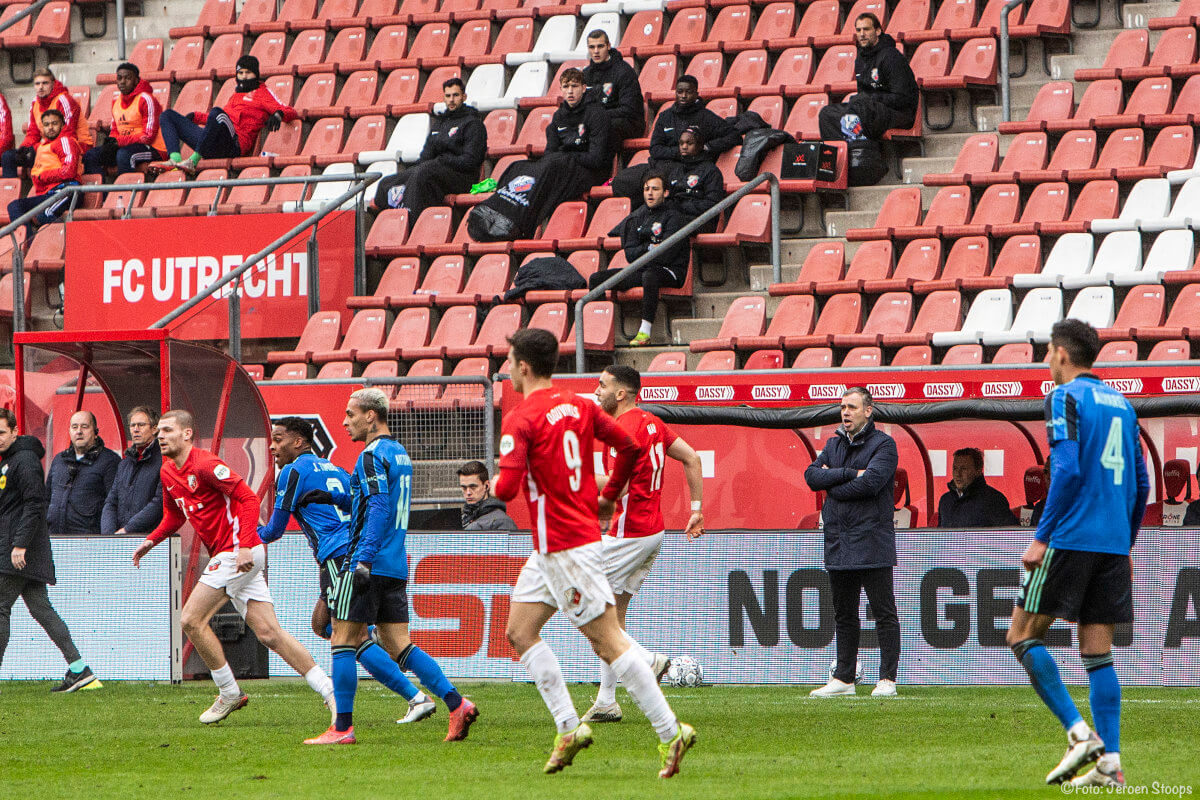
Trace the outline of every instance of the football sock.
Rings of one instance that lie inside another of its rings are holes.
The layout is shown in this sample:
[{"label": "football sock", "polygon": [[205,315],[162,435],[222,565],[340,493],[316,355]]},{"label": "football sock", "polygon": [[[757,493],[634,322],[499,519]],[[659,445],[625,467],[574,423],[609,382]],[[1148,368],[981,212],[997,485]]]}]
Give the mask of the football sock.
[{"label": "football sock", "polygon": [[[600,705],[610,705],[616,703],[615,690],[616,692],[617,679],[610,665],[601,661],[601,679],[596,701]],[[647,665],[652,667],[654,663],[654,655],[626,633],[632,649],[636,650],[641,658]]]},{"label": "football sock", "polygon": [[635,647],[631,647],[611,663],[612,670],[651,723],[662,742],[669,742],[678,733],[678,723],[660,688],[651,668],[644,661]]},{"label": "football sock", "polygon": [[198,153],[193,153],[189,158],[193,166],[197,164],[201,159],[201,155]]},{"label": "football sock", "polygon": [[382,647],[368,640],[357,649],[357,659],[368,673],[374,677],[379,683],[408,700],[412,700],[418,694],[418,689],[412,684]]},{"label": "football sock", "polygon": [[344,732],[353,726],[352,716],[357,683],[357,667],[354,647],[344,646],[335,646],[332,650],[332,661],[333,681],[337,713],[335,729]]},{"label": "football sock", "polygon": [[219,690],[221,697],[227,700],[235,700],[241,696],[241,691],[230,667],[228,663],[219,668],[211,670],[211,675]]},{"label": "football sock", "polygon": [[1082,662],[1088,674],[1090,689],[1089,701],[1096,732],[1104,742],[1106,751],[1114,754],[1119,752],[1121,688],[1113,664],[1112,654],[1111,652],[1100,655],[1082,655]]},{"label": "football sock", "polygon": [[648,337],[652,331],[653,321],[642,320],[640,325],[639,332],[647,335]]},{"label": "football sock", "polygon": [[1121,767],[1119,752],[1107,752],[1099,759],[1099,766],[1103,767],[1104,771],[1110,773],[1122,770]]},{"label": "football sock", "polygon": [[557,657],[545,642],[540,640],[520,656],[520,660],[533,679],[535,684],[555,722],[558,733],[562,734],[573,730],[579,726],[580,721],[566,686]]},{"label": "football sock", "polygon": [[319,665],[314,665],[304,676],[309,686],[326,700],[332,699],[334,695],[333,683],[329,677]]},{"label": "football sock", "polygon": [[182,158],[181,153],[177,152],[173,152],[169,154],[169,161],[176,164],[181,162]]},{"label": "football sock", "polygon": [[86,662],[82,659],[78,659],[67,666],[72,673],[79,674],[88,668]]},{"label": "football sock", "polygon": [[1013,652],[1027,672],[1033,686],[1041,699],[1058,719],[1065,729],[1069,730],[1077,723],[1082,722],[1082,716],[1071,699],[1062,680],[1056,663],[1040,639],[1027,639],[1012,646]]},{"label": "football sock", "polygon": [[419,681],[435,695],[443,700],[450,711],[454,711],[462,704],[462,698],[434,660],[416,645],[410,643],[395,659],[401,670],[410,670],[418,677]]}]

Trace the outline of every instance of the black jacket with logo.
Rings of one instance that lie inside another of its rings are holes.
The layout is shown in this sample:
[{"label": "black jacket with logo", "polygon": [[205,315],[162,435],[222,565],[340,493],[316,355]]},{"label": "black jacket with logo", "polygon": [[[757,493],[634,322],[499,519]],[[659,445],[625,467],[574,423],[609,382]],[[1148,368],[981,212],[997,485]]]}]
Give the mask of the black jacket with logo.
[{"label": "black jacket with logo", "polygon": [[[686,224],[685,219],[666,202],[652,209],[644,205],[632,212],[619,226],[621,242],[627,260],[631,265],[635,260],[659,245]],[[686,275],[689,258],[688,242],[684,241],[673,246],[668,250],[657,255],[650,265],[664,268],[671,272],[678,281]]]},{"label": "black jacket with logo", "polygon": [[[45,454],[43,445],[33,436],[17,436],[7,451],[0,455],[0,574],[12,574],[53,585],[55,581],[55,571],[46,521],[47,495],[41,462]],[[12,564],[11,555],[14,548],[26,548],[26,566],[18,571]]]},{"label": "black jacket with logo", "polygon": [[546,129],[546,153],[564,153],[577,154],[576,160],[579,165],[595,173],[608,173],[612,166],[613,154],[610,145],[611,123],[599,104],[591,101],[586,97],[573,108],[563,100]]},{"label": "black jacket with logo", "polygon": [[855,72],[859,96],[869,98],[905,115],[915,114],[919,96],[918,87],[912,70],[905,56],[897,49],[895,41],[889,34],[882,34],[874,47],[858,49],[855,64]]},{"label": "black jacket with logo", "polygon": [[465,105],[453,112],[446,111],[433,115],[429,133],[420,155],[421,163],[436,159],[439,164],[454,170],[468,174],[474,179],[478,174],[487,153],[487,136],[485,127],[479,113],[475,108]]},{"label": "black jacket with logo", "polygon": [[669,171],[670,189],[669,202],[678,211],[690,220],[696,218],[722,200],[725,196],[724,179],[719,169],[710,161],[700,156],[689,160],[671,162]]},{"label": "black jacket with logo", "polygon": [[732,124],[706,108],[702,100],[698,99],[684,108],[673,104],[661,112],[656,121],[649,148],[651,161],[679,161],[679,137],[689,127],[695,126],[699,128],[704,142],[704,153],[707,158],[715,160],[717,156],[740,143],[741,137]]},{"label": "black jacket with logo", "polygon": [[633,67],[624,59],[616,48],[610,50],[609,59],[599,65],[591,62],[582,70],[585,83],[591,96],[604,110],[617,119],[628,120],[644,126],[644,100],[637,74]]}]

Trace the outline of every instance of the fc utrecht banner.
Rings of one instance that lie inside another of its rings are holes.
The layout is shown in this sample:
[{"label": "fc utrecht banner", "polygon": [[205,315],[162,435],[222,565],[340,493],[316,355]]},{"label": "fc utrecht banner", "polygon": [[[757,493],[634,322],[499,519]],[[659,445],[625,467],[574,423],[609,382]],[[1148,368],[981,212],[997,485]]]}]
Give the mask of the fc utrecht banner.
[{"label": "fc utrecht banner", "polygon": [[[209,286],[306,218],[305,214],[255,214],[105,221],[75,221],[66,224],[66,259],[65,330],[127,330],[147,327]],[[306,232],[249,271],[240,290],[243,338],[295,337],[300,335],[308,318],[309,275]],[[331,213],[317,228],[321,309],[343,310],[345,297],[353,293],[354,259],[354,212]],[[227,291],[195,308],[170,326],[174,336],[187,339],[219,339],[228,337]]]}]

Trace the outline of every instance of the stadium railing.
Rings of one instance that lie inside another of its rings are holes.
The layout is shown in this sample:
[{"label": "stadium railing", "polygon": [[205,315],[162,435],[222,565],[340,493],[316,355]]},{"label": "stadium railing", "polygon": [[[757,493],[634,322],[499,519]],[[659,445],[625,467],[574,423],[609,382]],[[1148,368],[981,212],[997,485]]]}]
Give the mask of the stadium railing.
[{"label": "stadium railing", "polygon": [[[709,209],[662,242],[658,247],[668,248],[685,241],[696,231],[764,183],[769,183],[771,235],[770,246],[774,283],[782,282],[780,223],[780,180],[775,174],[768,172],[759,175]],[[576,338],[576,373],[586,373],[586,357],[583,312],[587,303],[600,298],[628,276],[648,264],[655,256],[652,249],[585,295],[576,303],[574,319]]]}]

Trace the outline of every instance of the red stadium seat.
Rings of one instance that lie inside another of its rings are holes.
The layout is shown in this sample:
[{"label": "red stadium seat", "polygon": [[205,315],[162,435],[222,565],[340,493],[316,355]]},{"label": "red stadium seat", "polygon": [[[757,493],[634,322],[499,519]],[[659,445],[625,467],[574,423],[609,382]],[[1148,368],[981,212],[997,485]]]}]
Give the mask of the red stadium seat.
[{"label": "red stadium seat", "polygon": [[873,227],[865,229],[851,229],[846,232],[846,238],[851,241],[860,241],[887,238],[891,236],[894,228],[917,225],[921,217],[922,201],[920,188],[916,186],[904,186],[892,190],[884,200]]},{"label": "red stadium seat", "polygon": [[393,298],[409,297],[415,293],[420,274],[420,261],[416,258],[394,258],[387,266],[373,294],[366,296],[348,296],[346,303],[348,307],[353,309],[370,308],[395,308],[400,306],[393,304]]},{"label": "red stadium seat", "polygon": [[474,265],[460,293],[447,292],[435,294],[433,298],[434,305],[443,306],[471,304],[476,305],[486,305],[494,302],[508,289],[509,257],[506,253],[484,254]]},{"label": "red stadium seat", "polygon": [[819,369],[833,367],[833,352],[831,347],[809,347],[800,351],[792,364],[792,369]]},{"label": "red stadium seat", "polygon": [[1092,121],[1092,127],[1099,129],[1113,129],[1132,126],[1141,127],[1147,115],[1164,115],[1170,108],[1173,92],[1171,79],[1167,77],[1154,77],[1141,80],[1134,89],[1120,114],[1096,116]]},{"label": "red stadium seat", "polygon": [[783,129],[793,133],[799,139],[821,139],[819,124],[819,116],[820,110],[830,103],[826,93],[801,95],[794,103]]},{"label": "red stadium seat", "polygon": [[[585,307],[583,317],[585,351],[595,351],[610,352],[614,350],[615,336],[615,307],[611,301],[598,301],[589,303]],[[576,331],[573,324],[560,348],[560,357],[570,357],[576,353]]]},{"label": "red stadium seat", "polygon": [[384,117],[380,115],[357,118],[340,152],[323,155],[318,154],[315,159],[316,166],[325,166],[335,163],[346,163],[356,161],[359,153],[382,150],[386,140],[386,122]]},{"label": "red stadium seat", "polygon": [[934,291],[925,297],[908,332],[886,332],[882,334],[881,343],[887,347],[904,347],[929,344],[932,339],[932,334],[941,331],[955,331],[959,329],[962,319],[962,298],[958,291]]},{"label": "red stadium seat", "polygon": [[[231,187],[223,202],[218,205],[217,211],[221,214],[236,214],[243,213],[244,206],[253,206],[265,203],[270,192],[270,187],[266,185],[247,185],[243,184]],[[240,179],[249,179],[270,177],[270,171],[268,167],[251,167],[243,170],[236,176]]]},{"label": "red stadium seat", "polygon": [[819,282],[814,285],[813,292],[819,295],[828,295],[846,292],[861,292],[868,281],[881,281],[890,277],[894,264],[894,244],[889,240],[875,240],[866,242],[859,246],[853,257],[845,275],[842,279],[830,282]]},{"label": "red stadium seat", "polygon": [[390,361],[395,362],[400,356],[401,351],[406,348],[421,347],[427,345],[430,339],[430,310],[426,308],[405,308],[398,313],[380,350],[358,350],[355,358],[360,362]]},{"label": "red stadium seat", "polygon": [[930,0],[900,0],[896,5],[886,26],[886,32],[898,41],[906,42],[909,33],[925,31],[929,28],[931,13]]},{"label": "red stadium seat", "polygon": [[933,40],[919,44],[910,61],[910,65],[919,86],[924,84],[926,80],[937,78],[945,78],[950,74],[951,64],[951,50],[949,42],[942,40]]},{"label": "red stadium seat", "polygon": [[784,365],[784,354],[782,350],[776,349],[758,350],[751,353],[742,369],[747,370],[773,370],[782,369]]},{"label": "red stadium seat", "polygon": [[927,345],[907,345],[899,349],[891,359],[890,366],[897,367],[926,367],[932,365],[933,361],[932,348]]},{"label": "red stadium seat", "polygon": [[343,61],[338,64],[338,68],[344,75],[360,70],[378,70],[381,63],[385,61],[401,61],[405,56],[408,43],[408,26],[396,25],[389,25],[384,27],[377,32],[365,57],[360,61]]},{"label": "red stadium seat", "polygon": [[1151,30],[1163,30],[1176,27],[1196,27],[1200,20],[1200,0],[1181,0],[1177,6],[1173,15],[1169,16],[1151,18],[1146,25]]},{"label": "red stadium seat", "polygon": [[305,326],[295,348],[290,351],[273,351],[268,353],[267,364],[281,364],[291,362],[310,362],[315,352],[324,352],[336,349],[340,338],[341,322],[341,313],[336,311],[321,311],[311,316]]},{"label": "red stadium seat", "polygon": [[[423,406],[427,407],[441,395],[442,387],[435,384],[412,384],[398,386],[393,399],[393,407],[409,410],[415,407]],[[441,377],[444,373],[444,363],[442,358],[419,359],[409,367],[406,376],[411,378],[426,377]]]},{"label": "red stadium seat", "polygon": [[682,372],[686,370],[686,358],[685,354],[678,352],[663,352],[658,354],[653,358],[643,374],[650,373]]},{"label": "red stadium seat", "polygon": [[1190,124],[1167,127],[1158,132],[1141,166],[1116,167],[1114,177],[1120,181],[1130,181],[1161,177],[1171,171],[1191,168],[1194,149],[1193,138],[1193,129]]},{"label": "red stadium seat", "polygon": [[[373,70],[361,70],[353,73],[346,78],[335,102],[330,104],[297,102],[298,109],[306,119],[316,119],[329,116],[347,116],[351,109],[373,105],[376,97],[378,85],[378,73]],[[309,77],[301,90],[302,95],[306,93],[311,82],[328,82],[330,87],[336,86],[336,77],[331,73],[321,73]],[[381,114],[387,114],[384,108]]]},{"label": "red stadium seat", "polygon": [[715,371],[733,371],[737,368],[736,355],[733,350],[723,350],[721,351],[712,351],[704,353],[697,363],[695,371],[700,372]]},{"label": "red stadium seat", "polygon": [[815,299],[810,295],[794,295],[783,298],[765,331],[760,335],[738,335],[732,343],[739,350],[747,351],[782,347],[785,340],[789,337],[809,335],[812,331],[815,317]]},{"label": "red stadium seat", "polygon": [[321,364],[342,361],[352,362],[356,360],[358,352],[378,349],[382,346],[386,329],[386,312],[382,309],[368,309],[357,312],[353,317],[343,340],[338,348],[330,350],[314,351],[311,357],[312,363]]},{"label": "red stadium seat", "polygon": [[493,147],[489,137],[489,154],[530,156],[543,154],[545,149],[545,130],[557,109],[552,106],[533,108],[527,112],[525,120],[515,140],[510,144]]},{"label": "red stadium seat", "polygon": [[1110,341],[1103,345],[1096,359],[1097,363],[1133,362],[1138,360],[1138,350],[1137,343],[1132,341]]},{"label": "red stadium seat", "polygon": [[[640,59],[661,55],[679,55],[681,45],[704,42],[707,28],[707,14],[705,8],[684,8],[676,11],[664,36],[661,44],[640,45],[626,55]],[[624,49],[624,40],[621,47]]]},{"label": "red stadium seat", "polygon": [[798,336],[788,336],[784,338],[783,347],[790,350],[814,346],[819,347],[827,345],[831,336],[838,334],[851,334],[859,332],[861,328],[862,296],[855,293],[845,293],[831,296],[825,303],[811,334]]},{"label": "red stadium seat", "polygon": [[969,223],[961,225],[947,225],[942,227],[939,235],[946,238],[954,238],[966,236],[990,235],[994,226],[1014,223],[1021,207],[1020,190],[1016,184],[995,184],[987,187],[974,209]]},{"label": "red stadium seat", "polygon": [[1097,118],[1119,114],[1124,98],[1123,87],[1120,80],[1114,78],[1095,82],[1088,85],[1073,114],[1067,118],[1047,121],[1043,129],[1049,132],[1056,133],[1091,128]]},{"label": "red stadium seat", "polygon": [[385,209],[378,214],[365,240],[365,254],[369,257],[386,257],[399,255],[398,250],[406,241],[409,226],[408,211],[404,209]]},{"label": "red stadium seat", "polygon": [[946,260],[945,267],[936,279],[916,281],[912,286],[912,291],[919,295],[941,291],[961,289],[967,280],[985,276],[991,264],[989,239],[985,236],[962,237],[955,241]]},{"label": "red stadium seat", "polygon": [[289,380],[306,380],[308,377],[308,367],[306,363],[300,362],[291,362],[278,365],[272,374],[270,380],[274,381]]},{"label": "red stadium seat", "polygon": [[1113,40],[1102,64],[1099,68],[1085,68],[1076,70],[1074,76],[1075,81],[1093,81],[1118,78],[1123,69],[1146,66],[1149,59],[1149,35],[1145,29],[1138,28],[1120,31]]},{"label": "red stadium seat", "polygon": [[1167,361],[1190,360],[1191,344],[1186,340],[1169,340],[1159,342],[1152,348],[1146,360],[1151,361]]},{"label": "red stadium seat", "polygon": [[874,369],[882,366],[882,353],[880,347],[868,346],[859,346],[849,350],[840,366],[844,368],[865,369]]},{"label": "red stadium seat", "polygon": [[[38,229],[25,254],[25,268],[33,272],[45,273],[62,271],[65,266],[65,225],[45,225]],[[11,302],[12,291],[10,287],[9,298]],[[4,266],[11,268],[11,261]]]},{"label": "red stadium seat", "polygon": [[451,208],[443,206],[426,208],[413,225],[405,243],[396,249],[395,253],[383,253],[387,255],[423,255],[427,246],[446,243],[450,239],[452,219]]},{"label": "red stadium seat", "polygon": [[1114,180],[1094,180],[1085,184],[1080,191],[1067,220],[1062,222],[1045,220],[1038,225],[1038,233],[1045,235],[1058,235],[1074,232],[1088,232],[1092,219],[1111,219],[1117,217],[1118,209],[1118,183]]},{"label": "red stadium seat", "polygon": [[816,283],[840,280],[845,266],[844,243],[835,241],[814,245],[808,252],[795,281],[787,283],[773,284],[769,287],[769,294],[773,296],[784,296],[794,294],[811,294]]},{"label": "red stadium seat", "polygon": [[731,39],[722,43],[722,47],[727,52],[738,52],[746,50],[767,49],[773,42],[791,37],[796,24],[796,4],[789,2],[771,2],[760,11],[752,33],[741,41]]},{"label": "red stadium seat", "polygon": [[1011,183],[1017,181],[1019,171],[1042,170],[1047,165],[1048,142],[1047,136],[1044,132],[1021,133],[1011,141],[997,171],[970,174],[970,184],[977,186],[998,183]]},{"label": "red stadium seat", "polygon": [[1047,130],[1048,123],[1065,121],[1071,119],[1074,109],[1074,96],[1073,83],[1069,81],[1053,81],[1043,85],[1036,96],[1024,120],[1005,122],[1001,122],[998,127],[1001,134],[1009,134]]},{"label": "red stadium seat", "polygon": [[598,248],[611,250],[619,247],[619,237],[609,237],[608,233],[630,214],[630,203],[628,199],[612,197],[601,201],[593,214],[586,231],[581,238],[560,239],[557,244],[557,249],[564,251],[594,249]]},{"label": "red stadium seat", "polygon": [[957,29],[967,29],[974,25],[976,8],[974,0],[944,0],[939,6],[932,23],[923,30],[912,30],[907,32],[903,38],[904,44],[950,38],[951,31]]},{"label": "red stadium seat", "polygon": [[898,226],[891,230],[891,237],[898,239],[910,239],[941,235],[943,228],[947,226],[962,225],[965,221],[970,210],[971,192],[967,186],[948,186],[941,188],[932,200],[921,224],[913,226]]},{"label": "red stadium seat", "polygon": [[[949,33],[951,41],[964,42],[972,38],[987,36],[995,37],[999,35],[1000,19],[1004,6],[1008,0],[988,0],[976,23],[969,27],[963,28],[952,28]],[[1024,5],[1018,5],[1009,12],[1009,22],[1010,28],[1020,23],[1024,12]]]},{"label": "red stadium seat", "polygon": [[317,11],[317,0],[284,0],[282,7],[280,7],[275,19],[250,22],[247,26],[248,32],[256,35],[272,31],[287,31],[289,22],[298,23],[315,18]]},{"label": "red stadium seat", "polygon": [[659,46],[662,42],[665,31],[663,12],[656,10],[643,10],[634,14],[626,26],[625,31],[620,43],[620,50],[625,57],[632,58],[644,58],[646,50]]},{"label": "red stadium seat", "polygon": [[1020,219],[1012,223],[992,225],[990,235],[1000,238],[1016,235],[1037,233],[1043,223],[1061,223],[1066,219],[1068,211],[1069,193],[1067,184],[1063,182],[1037,183],[1023,205]]},{"label": "red stadium seat", "polygon": [[982,364],[983,347],[978,344],[958,344],[950,347],[940,362],[942,366],[962,366]]},{"label": "red stadium seat", "polygon": [[217,79],[219,70],[222,78],[232,77],[234,64],[244,53],[244,41],[241,33],[221,35],[213,42],[201,66],[193,70],[180,70],[172,73],[171,80],[175,82],[184,82],[197,79]]},{"label": "red stadium seat", "polygon": [[1064,177],[1069,182],[1076,183],[1108,179],[1116,179],[1118,168],[1135,167],[1141,166],[1144,152],[1144,132],[1138,128],[1126,128],[1113,131],[1104,145],[1094,167],[1067,170]]},{"label": "red stadium seat", "polygon": [[745,41],[749,36],[751,20],[751,13],[749,5],[732,5],[720,9],[706,37],[680,43],[678,52],[682,55],[693,55],[709,50],[718,50],[723,43]]},{"label": "red stadium seat", "polygon": [[205,49],[203,36],[192,36],[175,41],[161,71],[141,72],[141,78],[148,81],[161,80],[172,80],[175,73],[181,71],[199,69],[204,57]]},{"label": "red stadium seat", "polygon": [[551,332],[561,343],[567,334],[570,317],[566,303],[558,303],[546,303],[536,306],[531,315],[528,324],[524,327],[542,329]]},{"label": "red stadium seat", "polygon": [[1166,320],[1161,326],[1151,325],[1134,327],[1135,338],[1140,341],[1159,341],[1171,339],[1187,339],[1200,338],[1200,327],[1197,323],[1200,318],[1200,284],[1193,283],[1183,287],[1172,304]]},{"label": "red stadium seat", "polygon": [[1164,288],[1159,285],[1140,285],[1130,289],[1117,314],[1111,327],[1098,330],[1101,340],[1110,342],[1133,337],[1137,328],[1152,328],[1164,325],[1166,296]]},{"label": "red stadium seat", "polygon": [[304,142],[303,148],[298,155],[275,156],[271,157],[272,164],[277,167],[302,164],[312,166],[317,162],[317,157],[335,155],[340,152],[344,135],[345,119],[341,117],[329,117],[316,121]]},{"label": "red stadium seat", "polygon": [[180,184],[177,189],[155,191],[146,193],[144,201],[137,207],[133,209],[130,215],[133,218],[148,218],[157,216],[160,210],[172,210],[182,205],[187,191],[185,187],[186,176],[178,170],[172,170],[161,174],[154,180],[154,184]]},{"label": "red stadium seat", "polygon": [[872,294],[899,291],[911,291],[916,283],[935,279],[940,273],[942,266],[942,241],[937,238],[914,239],[906,245],[890,277],[865,280],[862,284],[862,291]]},{"label": "red stadium seat", "polygon": [[719,332],[715,338],[693,340],[690,344],[690,351],[695,352],[736,348],[738,340],[742,337],[759,337],[763,335],[765,323],[766,307],[765,297],[757,296],[743,296],[733,301],[727,310]]},{"label": "red stadium seat", "polygon": [[[139,41],[135,44],[127,60],[137,66],[140,74],[162,71],[164,52],[162,39],[148,38]],[[96,76],[96,83],[102,85],[115,83],[116,73],[102,73]],[[1,21],[8,16],[7,12],[0,20]],[[10,4],[6,9],[13,8]],[[0,34],[1,41],[4,34]],[[11,27],[6,33],[12,31]]]},{"label": "red stadium seat", "polygon": [[763,87],[767,76],[768,61],[767,51],[762,49],[740,51],[735,58],[720,87],[705,93],[705,97],[742,97],[746,87]]},{"label": "red stadium seat", "polygon": [[1164,31],[1153,50],[1148,63],[1144,66],[1133,65],[1119,68],[1116,75],[1123,81],[1140,80],[1147,77],[1155,77],[1169,74],[1173,76],[1186,77],[1190,72],[1187,68],[1196,63],[1197,47],[1196,30],[1191,28],[1177,28]]},{"label": "red stadium seat", "polygon": [[878,348],[885,332],[907,333],[912,323],[913,315],[913,296],[907,292],[888,292],[879,296],[872,308],[860,332],[847,334],[836,334],[830,339],[835,347],[855,348],[868,347]]},{"label": "red stadium seat", "polygon": [[205,35],[213,37],[226,33],[237,33],[250,34],[250,25],[268,23],[275,21],[276,5],[275,0],[244,0],[241,10],[233,23],[214,25],[208,28]]},{"label": "red stadium seat", "polygon": [[187,37],[212,35],[208,31],[214,26],[230,25],[234,22],[236,10],[235,0],[206,0],[199,14],[195,25],[170,29],[168,35],[173,39],[180,39]]},{"label": "red stadium seat", "polygon": [[493,307],[486,317],[473,341],[453,344],[447,347],[446,356],[454,359],[476,357],[506,357],[508,352],[507,338],[517,331],[521,325],[522,313],[521,306],[516,304],[504,304]]},{"label": "red stadium seat", "polygon": [[353,363],[348,361],[334,361],[323,364],[317,372],[316,379],[321,380],[347,380],[353,378]]},{"label": "red stadium seat", "polygon": [[1053,35],[1067,35],[1071,32],[1070,4],[1069,0],[1032,0],[1025,12],[1024,20],[1010,28],[1010,36],[1014,38],[1038,38]]},{"label": "red stadium seat", "polygon": [[1165,114],[1150,114],[1145,116],[1142,121],[1142,126],[1150,128],[1158,128],[1173,125],[1193,124],[1200,115],[1200,75],[1189,76],[1176,96],[1170,112]]},{"label": "red stadium seat", "polygon": [[534,239],[517,240],[512,243],[512,251],[516,253],[526,253],[557,249],[559,240],[577,239],[583,235],[588,213],[587,203],[583,201],[569,201],[555,208],[541,235]]},{"label": "red stadium seat", "polygon": [[395,307],[433,306],[436,298],[439,294],[457,295],[463,292],[465,268],[465,258],[461,255],[444,255],[436,258],[428,268],[420,286],[412,295],[406,298],[396,298]]},{"label": "red stadium seat", "polygon": [[815,48],[819,49],[843,45],[852,44],[854,40],[854,30],[855,20],[863,13],[873,13],[886,28],[889,18],[887,4],[881,0],[857,0],[854,4],[846,13],[840,31],[835,35],[814,37],[812,43]]},{"label": "red stadium seat", "polygon": [[446,358],[447,348],[469,344],[475,337],[477,310],[475,306],[454,306],[446,310],[433,336],[428,345],[419,347],[406,347],[401,350],[400,357],[405,360],[414,360],[428,358]]},{"label": "red stadium seat", "polygon": [[992,364],[1024,364],[1033,362],[1033,347],[1031,343],[1025,342],[1018,343],[1008,343],[1000,346],[991,361]]}]

